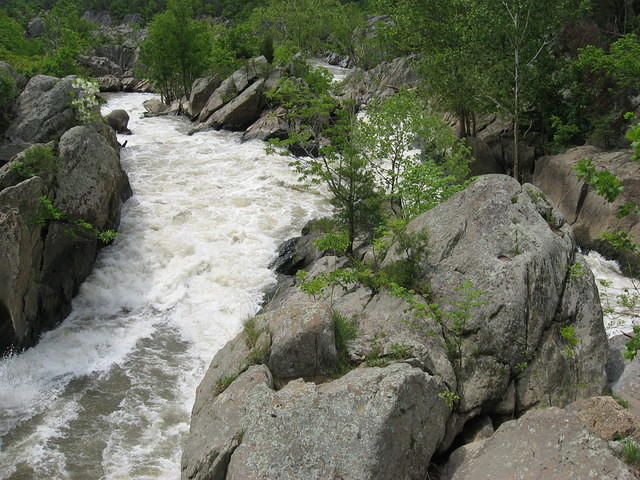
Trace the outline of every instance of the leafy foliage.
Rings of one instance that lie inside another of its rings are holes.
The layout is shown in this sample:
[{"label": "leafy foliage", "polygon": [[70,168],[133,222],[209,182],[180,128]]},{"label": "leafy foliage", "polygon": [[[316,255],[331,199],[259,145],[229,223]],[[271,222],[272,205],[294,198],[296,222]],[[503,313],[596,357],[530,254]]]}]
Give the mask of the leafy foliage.
[{"label": "leafy foliage", "polygon": [[58,158],[56,157],[52,147],[48,146],[36,145],[26,150],[22,160],[15,160],[10,165],[11,170],[15,172],[23,178],[27,179],[36,176],[42,176],[55,175],[58,167]]},{"label": "leafy foliage", "polygon": [[158,84],[164,101],[169,102],[190,94],[190,89],[193,82],[205,70],[210,47],[210,37],[204,23],[192,19],[192,12],[189,0],[169,0],[167,11],[155,16],[148,27],[148,35],[141,47],[140,59],[146,68],[145,73]]}]

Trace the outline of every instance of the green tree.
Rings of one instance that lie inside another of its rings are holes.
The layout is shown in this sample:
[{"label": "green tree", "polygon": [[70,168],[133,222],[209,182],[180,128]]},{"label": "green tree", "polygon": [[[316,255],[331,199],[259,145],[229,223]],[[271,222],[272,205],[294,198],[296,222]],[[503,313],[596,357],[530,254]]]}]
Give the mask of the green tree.
[{"label": "green tree", "polygon": [[190,0],[169,0],[168,9],[164,12],[155,16],[149,26],[148,35],[141,47],[140,59],[146,68],[146,74],[157,83],[160,89],[163,101],[168,102],[189,94],[193,82],[206,68],[209,55],[210,43],[210,38],[204,23],[192,19],[192,12]]}]

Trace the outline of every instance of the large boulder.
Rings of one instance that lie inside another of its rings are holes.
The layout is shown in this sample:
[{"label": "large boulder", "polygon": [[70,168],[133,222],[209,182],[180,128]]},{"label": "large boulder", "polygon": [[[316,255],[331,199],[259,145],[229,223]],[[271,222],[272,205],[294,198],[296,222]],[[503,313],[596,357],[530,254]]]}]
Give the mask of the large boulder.
[{"label": "large boulder", "polygon": [[441,476],[441,480],[501,480],[524,479],[585,479],[589,478],[618,480],[638,478],[609,448],[606,442],[590,433],[576,416],[558,408],[552,408],[530,411],[520,419],[503,423],[491,438],[465,446],[453,453]]},{"label": "large boulder", "polygon": [[412,66],[412,59],[407,57],[393,59],[391,62],[384,62],[370,70],[354,69],[345,79],[343,83],[343,98],[354,101],[357,107],[365,105],[372,99],[377,98],[384,98],[392,95],[402,88],[409,88],[414,87],[418,84],[419,78]]},{"label": "large boulder", "polygon": [[197,79],[193,84],[189,101],[188,114],[191,118],[197,118],[202,110],[205,106],[213,92],[220,86],[221,82],[220,77],[213,75],[215,76],[201,78]]},{"label": "large boulder", "polygon": [[[640,256],[627,250],[616,249],[600,238],[605,233],[613,233],[620,230],[629,231],[635,242],[640,242],[640,215],[629,215],[622,219],[615,217],[618,207],[630,201],[640,203],[640,163],[631,161],[631,150],[604,152],[596,147],[584,146],[571,149],[560,155],[543,157],[537,160],[533,183],[546,193],[572,226],[579,244],[584,248],[595,249],[618,259],[623,267],[632,271],[640,268]],[[615,202],[609,203],[582,180],[577,177],[573,167],[583,158],[591,158],[596,168],[608,170],[620,179],[624,190]]]},{"label": "large boulder", "polygon": [[[101,244],[95,232],[118,228],[121,204],[131,193],[127,177],[120,167],[118,143],[114,131],[102,123],[92,126],[75,127],[65,133],[59,141],[57,170],[53,178],[51,172],[40,172],[32,178],[24,179],[17,175],[11,163],[0,168],[0,282],[0,354],[10,348],[20,349],[35,344],[41,333],[56,326],[70,312],[72,299],[82,282],[90,272]],[[19,156],[13,161],[21,161]]]},{"label": "large boulder", "polygon": [[424,458],[429,458],[444,435],[444,421],[450,410],[437,394],[444,388],[439,379],[406,364],[396,364],[385,368],[363,368],[354,370],[336,381],[319,385],[301,380],[293,381],[276,391],[270,371],[264,366],[254,366],[240,376],[199,413],[202,420],[193,424],[183,455],[182,478],[195,480],[216,479],[247,479],[283,478],[294,479],[325,478],[372,479],[423,478],[426,472]]},{"label": "large boulder", "polygon": [[105,120],[107,124],[111,127],[118,133],[125,133],[130,134],[131,132],[128,128],[129,116],[126,110],[118,109],[114,110],[105,116]]},{"label": "large boulder", "polygon": [[70,103],[76,90],[72,84],[75,77],[66,77],[62,79],[41,75],[36,75],[30,80],[18,98],[16,108],[15,118],[5,135],[10,143],[45,143],[51,140],[59,138],[62,133],[77,124],[75,112]]},{"label": "large boulder", "polygon": [[93,77],[116,76],[122,76],[123,72],[122,67],[108,58],[97,56],[86,56],[81,59],[83,65]]},{"label": "large boulder", "polygon": [[[465,439],[490,434],[489,419],[520,414],[537,405],[561,405],[602,392],[606,384],[605,366],[607,345],[595,282],[574,241],[570,227],[537,188],[498,174],[479,178],[464,191],[410,223],[406,232],[415,238],[428,232],[427,255],[420,260],[412,281],[428,290],[428,299],[408,292],[392,294],[388,289],[344,283],[312,298],[285,281],[258,317],[216,355],[197,392],[189,436],[183,454],[183,479],[281,478],[425,478],[432,454],[445,452],[461,432]],[[312,252],[304,237],[288,244],[280,266],[289,273],[306,265],[308,280],[346,266],[348,259]],[[407,261],[407,246],[393,244],[381,264],[391,272]],[[360,428],[365,417],[371,425],[366,434]],[[351,444],[353,431],[363,445]],[[411,415],[411,428],[404,428],[406,415]],[[386,416],[389,408],[395,409],[395,419]],[[351,324],[352,334],[346,335],[345,324]],[[376,412],[376,422],[367,413]],[[314,445],[310,450],[296,446]]]},{"label": "large boulder", "polygon": [[267,110],[263,111],[259,119],[249,126],[244,133],[242,139],[245,141],[255,140],[256,139],[264,141],[275,138],[284,139],[290,130],[290,120],[287,116],[286,111],[280,107],[274,110]]},{"label": "large boulder", "polygon": [[264,79],[259,79],[246,89],[239,95],[221,108],[215,111],[207,121],[205,125],[210,126],[218,129],[221,128],[234,131],[241,131],[245,129],[258,119],[264,103]]}]

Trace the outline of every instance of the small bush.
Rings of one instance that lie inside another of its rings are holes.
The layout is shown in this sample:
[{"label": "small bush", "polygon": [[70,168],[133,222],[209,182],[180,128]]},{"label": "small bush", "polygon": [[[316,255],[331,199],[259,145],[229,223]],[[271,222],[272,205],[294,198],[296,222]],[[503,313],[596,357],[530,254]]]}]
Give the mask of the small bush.
[{"label": "small bush", "polygon": [[256,317],[252,317],[246,319],[243,323],[243,332],[245,336],[245,340],[247,347],[251,349],[255,347],[256,343],[262,332],[262,330],[257,327]]},{"label": "small bush", "polygon": [[332,311],[332,316],[334,324],[335,342],[338,359],[338,364],[336,368],[336,374],[339,375],[344,373],[350,369],[350,363],[348,353],[348,342],[352,340],[356,337],[358,331],[357,326],[354,322],[335,310]]},{"label": "small bush", "polygon": [[25,151],[23,159],[12,162],[11,166],[11,170],[15,172],[23,178],[27,179],[36,176],[43,176],[47,174],[55,174],[58,167],[58,159],[55,155],[52,147],[38,145],[30,148]]},{"label": "small bush", "polygon": [[636,468],[640,468],[640,447],[635,439],[628,437],[622,441],[622,455],[625,462],[626,463]]},{"label": "small bush", "polygon": [[219,378],[216,382],[213,394],[216,396],[219,395],[227,389],[233,382],[237,377],[238,376],[227,376]]}]

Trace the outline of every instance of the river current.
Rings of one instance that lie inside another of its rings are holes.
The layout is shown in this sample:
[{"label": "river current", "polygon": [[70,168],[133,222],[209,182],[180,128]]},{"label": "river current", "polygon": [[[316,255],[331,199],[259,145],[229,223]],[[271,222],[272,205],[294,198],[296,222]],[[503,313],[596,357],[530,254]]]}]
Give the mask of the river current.
[{"label": "river current", "polygon": [[0,361],[0,479],[110,479],[179,479],[181,443],[186,433],[196,388],[215,352],[239,331],[243,319],[257,312],[265,291],[276,279],[269,266],[281,241],[296,235],[308,220],[329,213],[325,197],[300,185],[285,156],[265,155],[264,142],[240,142],[240,134],[210,131],[188,136],[189,122],[179,117],[141,118],[143,101],[154,96],[146,94],[112,94],[104,111],[122,108],[129,112],[132,136],[119,136],[120,142],[128,142],[122,153],[122,163],[129,176],[135,194],[125,205],[118,239],[100,252],[96,267],[74,300],[72,313],[59,328],[44,335],[38,345],[26,352]]}]

